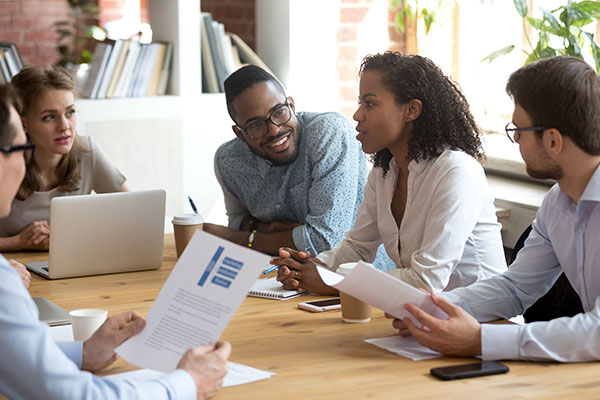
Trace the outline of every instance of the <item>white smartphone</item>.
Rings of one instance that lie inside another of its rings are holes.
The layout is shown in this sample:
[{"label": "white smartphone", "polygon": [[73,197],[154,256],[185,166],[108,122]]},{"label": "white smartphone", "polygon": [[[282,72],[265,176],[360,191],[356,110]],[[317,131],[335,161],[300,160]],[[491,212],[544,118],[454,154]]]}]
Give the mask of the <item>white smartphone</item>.
[{"label": "white smartphone", "polygon": [[313,312],[321,312],[339,309],[341,308],[340,300],[339,297],[327,299],[312,301],[298,303],[298,308]]}]

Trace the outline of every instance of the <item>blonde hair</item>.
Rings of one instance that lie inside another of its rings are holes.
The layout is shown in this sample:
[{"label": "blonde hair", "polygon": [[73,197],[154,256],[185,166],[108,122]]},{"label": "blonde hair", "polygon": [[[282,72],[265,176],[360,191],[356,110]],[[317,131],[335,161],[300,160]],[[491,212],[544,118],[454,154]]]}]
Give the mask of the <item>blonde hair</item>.
[{"label": "blonde hair", "polygon": [[[20,102],[19,113],[22,117],[26,118],[36,101],[46,92],[54,90],[68,90],[76,94],[76,89],[74,81],[70,74],[63,67],[50,65],[38,65],[36,66],[26,66],[12,79],[11,84],[15,89]],[[62,156],[60,161],[56,168],[56,175],[58,179],[57,189],[64,192],[77,191],[80,180],[80,164],[75,150],[88,151],[79,142],[77,134],[73,131],[74,144],[70,152]],[[26,200],[33,192],[41,190],[41,172],[33,156],[27,163],[27,168],[25,177],[16,196],[17,200]]]}]

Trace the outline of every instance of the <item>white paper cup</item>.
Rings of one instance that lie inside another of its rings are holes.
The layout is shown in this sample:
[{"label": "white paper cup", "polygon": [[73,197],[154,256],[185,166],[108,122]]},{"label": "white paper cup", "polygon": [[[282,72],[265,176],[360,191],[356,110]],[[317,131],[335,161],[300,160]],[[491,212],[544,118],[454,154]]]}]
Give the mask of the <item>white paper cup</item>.
[{"label": "white paper cup", "polygon": [[80,309],[69,312],[72,322],[73,337],[75,341],[85,341],[103,324],[107,317],[108,311],[103,309]]}]

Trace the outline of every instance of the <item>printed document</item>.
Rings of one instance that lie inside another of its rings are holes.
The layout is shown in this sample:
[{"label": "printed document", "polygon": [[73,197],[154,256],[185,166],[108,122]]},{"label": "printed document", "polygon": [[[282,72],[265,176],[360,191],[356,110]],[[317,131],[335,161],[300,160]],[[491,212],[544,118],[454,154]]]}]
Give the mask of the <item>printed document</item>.
[{"label": "printed document", "polygon": [[125,360],[140,367],[163,372],[170,372],[174,370],[183,354],[190,348],[200,345],[211,344],[216,342],[255,281],[269,261],[270,257],[245,247],[240,246],[202,231],[196,231],[161,290],[146,318],[147,324],[143,331],[116,348],[116,352]]},{"label": "printed document", "polygon": [[[262,380],[268,379],[274,375],[272,372],[261,370],[240,364],[231,362],[227,362],[228,371],[223,380],[223,388],[250,383]],[[106,376],[105,378],[112,380],[134,379],[137,380],[148,380],[157,379],[165,375],[165,373],[144,369]]]},{"label": "printed document", "polygon": [[318,271],[324,283],[376,307],[398,318],[410,317],[418,326],[422,325],[411,316],[404,308],[404,304],[411,303],[437,318],[444,319],[448,318],[447,314],[431,302],[430,295],[382,271],[376,269],[370,264],[360,261],[356,265],[352,272],[345,277],[322,267],[317,266]]}]

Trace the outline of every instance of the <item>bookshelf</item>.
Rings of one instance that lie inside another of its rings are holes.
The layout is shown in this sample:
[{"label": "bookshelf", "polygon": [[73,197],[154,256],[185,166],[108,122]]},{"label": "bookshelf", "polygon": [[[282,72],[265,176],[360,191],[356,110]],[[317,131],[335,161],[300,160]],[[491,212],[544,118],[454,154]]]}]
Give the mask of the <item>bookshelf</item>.
[{"label": "bookshelf", "polygon": [[78,132],[83,135],[90,135],[98,142],[118,168],[127,176],[128,182],[133,189],[164,188],[167,192],[167,217],[183,212],[190,212],[187,195],[193,198],[201,214],[208,220],[214,207],[221,211],[222,194],[213,172],[213,155],[220,144],[234,136],[231,130],[231,122],[227,113],[223,94],[201,94],[200,1],[178,0],[149,0],[150,21],[153,31],[153,41],[170,41],[173,45],[173,62],[166,96],[108,99],[78,99],[79,117]]}]

